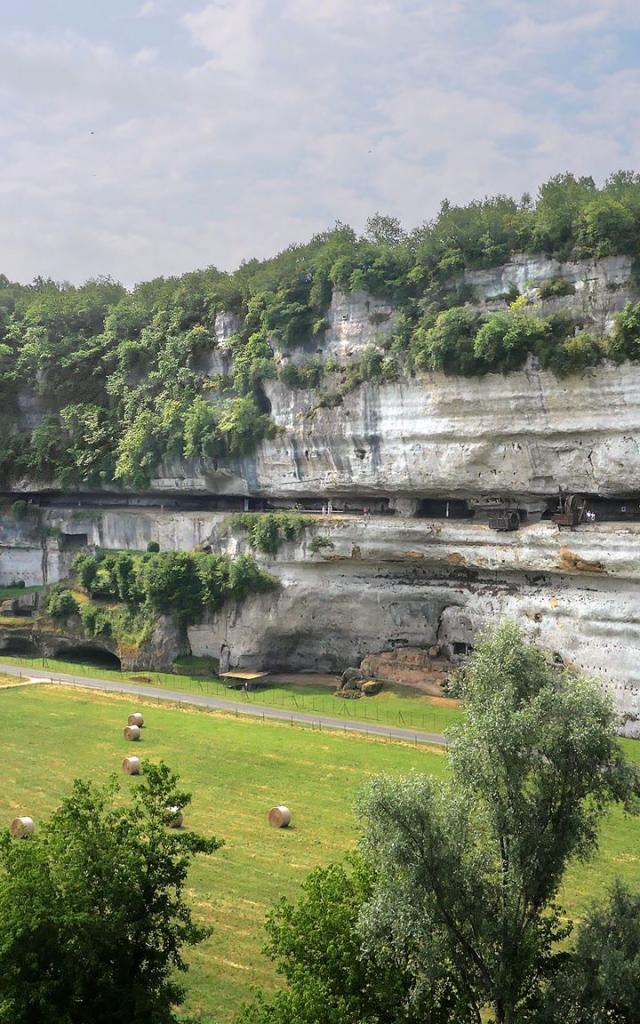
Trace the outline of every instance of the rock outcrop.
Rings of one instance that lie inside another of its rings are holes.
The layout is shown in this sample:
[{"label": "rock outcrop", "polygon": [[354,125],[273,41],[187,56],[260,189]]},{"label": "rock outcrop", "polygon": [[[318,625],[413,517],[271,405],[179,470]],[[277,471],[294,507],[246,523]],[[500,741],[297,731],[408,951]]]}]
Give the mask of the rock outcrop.
[{"label": "rock outcrop", "polygon": [[[356,507],[384,498],[390,516],[323,517],[296,542],[284,545],[276,558],[260,558],[281,583],[277,591],[224,607],[188,633],[192,652],[219,657],[223,648],[232,666],[334,671],[403,645],[423,649],[435,645],[455,657],[470,649],[481,629],[509,615],[560,660],[598,677],[614,694],[628,734],[640,734],[640,522],[596,522],[567,531],[538,518],[559,489],[600,498],[625,498],[634,514],[640,510],[640,366],[607,364],[561,379],[531,362],[520,372],[474,378],[429,374],[356,387],[336,408],[324,408],[316,391],[291,390],[277,380],[266,381],[265,394],[279,432],[250,456],[225,465],[209,461],[182,461],[162,466],[151,486],[158,508],[45,509],[35,521],[16,522],[9,516],[0,517],[0,582],[49,583],[66,576],[75,553],[84,546],[143,549],[153,539],[165,550],[202,546],[232,554],[247,550],[246,535],[223,529],[224,513],[162,509],[171,494],[248,496],[286,503],[351,499]],[[560,279],[572,286],[567,295],[543,300],[543,312],[565,307],[578,314],[587,329],[610,330],[613,314],[637,296],[629,258],[612,258],[595,263],[561,264],[543,258],[523,257],[495,270],[469,272],[463,277],[477,309],[501,308],[512,289],[535,296],[543,283]],[[368,347],[386,345],[397,315],[390,305],[362,294],[334,295],[324,339],[292,352],[275,351],[276,363],[332,359],[338,367],[358,359]],[[480,501],[501,498],[530,513],[521,530],[499,535],[482,522],[430,517],[421,504],[427,499]],[[228,342],[240,324],[227,313],[216,318],[218,346],[202,364],[203,373],[229,372],[232,356]],[[179,644],[176,635],[158,640],[156,655],[165,665]],[[36,422],[40,413],[36,399],[22,398],[20,412],[26,422]],[[313,537],[329,539],[331,546],[313,548]]]}]

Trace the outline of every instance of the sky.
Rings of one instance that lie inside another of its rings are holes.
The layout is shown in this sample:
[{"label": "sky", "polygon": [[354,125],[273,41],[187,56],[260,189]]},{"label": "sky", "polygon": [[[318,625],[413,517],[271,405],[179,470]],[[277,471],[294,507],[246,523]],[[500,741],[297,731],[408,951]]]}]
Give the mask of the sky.
[{"label": "sky", "polygon": [[565,169],[601,180],[616,169],[640,169],[640,3],[636,0],[216,0],[0,0],[0,273],[25,282],[39,274],[77,283],[95,275],[110,275],[126,284],[207,266],[232,269],[244,259],[268,256],[342,220],[361,231],[368,216],[377,211],[396,216],[409,228],[433,217],[444,197],[461,202],[501,192],[518,196]]}]

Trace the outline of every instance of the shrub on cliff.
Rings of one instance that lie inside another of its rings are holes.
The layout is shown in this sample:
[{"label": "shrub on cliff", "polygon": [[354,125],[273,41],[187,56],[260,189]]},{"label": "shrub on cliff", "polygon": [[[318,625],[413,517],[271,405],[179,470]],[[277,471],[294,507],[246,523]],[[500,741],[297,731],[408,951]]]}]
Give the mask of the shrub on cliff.
[{"label": "shrub on cliff", "polygon": [[448,374],[473,374],[479,372],[481,365],[475,354],[474,341],[480,322],[479,315],[467,307],[453,307],[438,314],[431,325],[428,318],[426,324],[417,328],[412,338],[412,349],[417,369],[425,371],[432,370],[441,370]]},{"label": "shrub on cliff", "polygon": [[547,320],[539,318],[524,308],[512,308],[510,310],[497,312],[487,317],[480,327],[474,339],[473,351],[479,362],[490,370],[505,373],[521,368],[529,354],[539,346],[550,332],[550,326]]},{"label": "shrub on cliff", "polygon": [[629,303],[614,317],[614,327],[608,342],[608,351],[612,358],[620,362],[626,359],[640,359],[640,303]]},{"label": "shrub on cliff", "polygon": [[238,513],[231,516],[225,521],[229,528],[239,528],[247,532],[250,546],[255,549],[267,554],[276,554],[280,548],[283,542],[297,539],[306,527],[311,526],[314,522],[313,518],[293,511],[284,511],[271,513]]},{"label": "shrub on cliff", "polygon": [[58,620],[63,621],[74,615],[79,614],[79,608],[78,603],[70,590],[58,585],[53,587],[48,591],[45,603],[45,612],[52,618]]},{"label": "shrub on cliff", "polygon": [[162,552],[141,554],[126,552],[108,553],[100,552],[94,556],[82,554],[74,561],[74,570],[83,586],[92,598],[123,603],[128,611],[123,617],[121,606],[114,608],[89,605],[83,615],[83,623],[90,634],[109,632],[117,638],[122,630],[132,633],[148,630],[149,623],[157,614],[174,614],[183,628],[200,620],[207,609],[217,609],[227,600],[242,600],[250,594],[262,592],[275,585],[272,577],[260,570],[252,557],[247,555],[231,558],[199,552]]}]

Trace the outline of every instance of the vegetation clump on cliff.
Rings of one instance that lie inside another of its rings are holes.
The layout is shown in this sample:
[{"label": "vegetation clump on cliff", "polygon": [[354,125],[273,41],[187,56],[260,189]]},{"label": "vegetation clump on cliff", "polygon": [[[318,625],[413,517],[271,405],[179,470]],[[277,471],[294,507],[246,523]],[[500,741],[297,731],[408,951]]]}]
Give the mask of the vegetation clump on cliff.
[{"label": "vegetation clump on cliff", "polygon": [[285,511],[273,513],[239,513],[229,516],[224,524],[231,529],[240,528],[248,533],[249,543],[251,547],[267,554],[276,554],[284,542],[298,539],[306,528],[318,524],[313,516],[306,516],[296,512]]},{"label": "vegetation clump on cliff", "polygon": [[251,556],[241,555],[234,559],[225,556],[196,552],[169,552],[147,553],[118,552],[114,553],[81,554],[75,559],[74,570],[80,584],[92,600],[80,606],[80,616],[87,636],[127,640],[139,643],[148,638],[159,615],[173,615],[182,629],[199,621],[206,612],[218,609],[227,600],[241,601],[251,594],[267,591],[275,585],[273,578],[259,568]]},{"label": "vegetation clump on cliff", "polygon": [[[118,481],[127,486],[146,487],[160,463],[182,458],[218,460],[241,459],[275,431],[262,383],[276,374],[273,342],[286,351],[319,339],[327,326],[325,316],[333,289],[363,290],[387,300],[399,310],[389,353],[372,351],[346,373],[338,393],[324,395],[320,404],[331,405],[364,380],[392,380],[402,359],[410,369],[440,369],[454,373],[506,372],[520,365],[532,351],[544,365],[560,373],[596,364],[601,358],[638,358],[640,343],[640,306],[630,306],[620,315],[610,343],[578,332],[580,326],[555,316],[543,320],[522,309],[478,317],[465,304],[473,297],[460,276],[465,269],[497,266],[518,251],[542,252],[560,258],[598,258],[612,254],[638,255],[640,232],[640,175],[619,171],[598,189],[591,178],[560,175],[542,185],[535,201],[524,195],[520,201],[501,195],[459,206],[444,201],[437,217],[407,235],[393,218],[374,216],[361,237],[342,223],[265,261],[250,260],[230,275],[211,268],[175,278],[159,278],[128,291],[106,277],[76,287],[38,278],[28,286],[13,284],[0,274],[0,405],[1,409],[0,476],[10,481],[20,476],[59,481],[64,488]],[[280,378],[290,387],[320,387],[328,368],[317,362],[303,368],[283,366]],[[18,426],[19,391],[41,419],[33,429]],[[547,282],[544,299],[568,294],[566,282]],[[215,316],[225,312],[230,329],[222,343],[216,335]]]}]

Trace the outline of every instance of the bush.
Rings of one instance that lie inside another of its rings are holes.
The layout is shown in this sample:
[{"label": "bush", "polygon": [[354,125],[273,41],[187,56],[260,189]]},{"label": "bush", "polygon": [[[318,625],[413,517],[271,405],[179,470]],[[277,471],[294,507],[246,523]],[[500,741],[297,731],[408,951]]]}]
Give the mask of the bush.
[{"label": "bush", "polygon": [[149,541],[146,548],[147,552],[152,553],[158,553],[160,550],[160,544],[156,541]]},{"label": "bush", "polygon": [[48,593],[45,602],[45,611],[51,618],[63,621],[74,615],[79,614],[79,605],[70,590],[55,585]]},{"label": "bush", "polygon": [[629,359],[640,359],[640,303],[634,303],[628,302],[623,310],[616,314],[612,333],[609,340],[608,351],[612,358],[619,362]]},{"label": "bush", "polygon": [[[228,599],[241,600],[252,592],[259,592],[274,586],[273,578],[261,571],[251,556],[242,556],[234,560],[227,557],[196,552],[153,552],[144,554],[124,552],[105,555],[101,552],[94,556],[82,554],[75,561],[74,570],[90,596],[122,602],[115,608],[102,608],[93,604],[83,605],[80,612],[84,627],[89,634],[122,637],[126,634],[139,641],[149,633],[158,614],[174,614],[181,626],[185,627],[200,620],[206,609],[217,609]],[[288,513],[289,521],[281,524],[281,528],[289,533],[297,527]]]},{"label": "bush", "polygon": [[285,511],[274,513],[241,513],[231,516],[227,521],[231,527],[238,527],[248,532],[250,546],[266,554],[276,555],[283,542],[297,539],[306,527],[314,523],[312,518],[293,511]]},{"label": "bush", "polygon": [[539,353],[541,363],[545,369],[550,369],[557,375],[561,377],[574,373],[578,373],[601,362],[606,354],[607,341],[584,332],[577,335],[562,339],[546,346]]},{"label": "bush", "polygon": [[482,365],[475,355],[474,340],[479,324],[479,315],[466,307],[453,307],[438,314],[434,322],[430,324],[430,318],[413,333],[412,348],[417,370],[441,370],[447,374],[471,374],[482,372]]},{"label": "bush", "polygon": [[11,505],[11,510],[13,517],[17,520],[22,520],[28,515],[28,505],[26,501],[22,499],[18,499]]},{"label": "bush", "polygon": [[113,625],[109,611],[104,609],[98,609],[93,603],[88,603],[80,607],[80,616],[84,630],[89,636],[94,637],[102,636],[109,639],[113,634]]},{"label": "bush", "polygon": [[310,545],[311,552],[315,554],[325,549],[334,549],[335,546],[333,540],[329,537],[320,535],[313,538]]},{"label": "bush", "polygon": [[550,330],[547,322],[522,309],[501,311],[489,316],[478,330],[474,342],[474,353],[477,359],[489,369],[505,373],[521,368],[529,354],[542,342]]},{"label": "bush", "polygon": [[563,279],[559,278],[555,278],[546,282],[539,286],[538,291],[540,300],[546,300],[559,297],[563,297],[575,293],[576,289],[574,284]]}]

